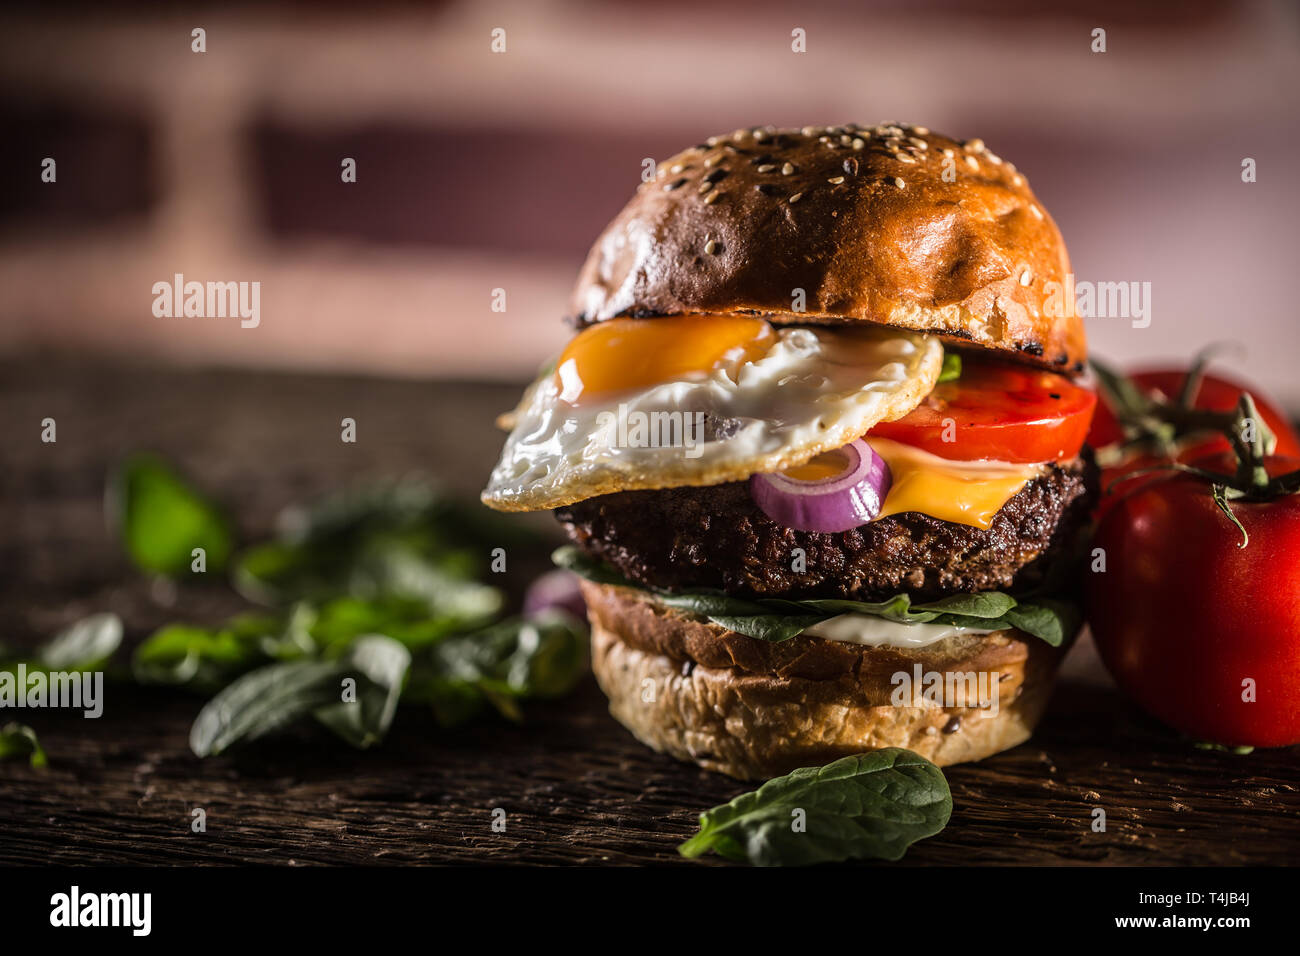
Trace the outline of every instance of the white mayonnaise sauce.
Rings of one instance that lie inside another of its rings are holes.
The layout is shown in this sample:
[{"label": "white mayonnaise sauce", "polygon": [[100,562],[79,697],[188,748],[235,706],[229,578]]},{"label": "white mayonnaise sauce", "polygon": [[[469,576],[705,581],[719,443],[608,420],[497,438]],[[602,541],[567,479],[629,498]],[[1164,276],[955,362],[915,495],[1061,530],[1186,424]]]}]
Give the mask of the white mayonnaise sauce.
[{"label": "white mayonnaise sauce", "polygon": [[850,613],[831,618],[805,629],[801,634],[824,639],[871,646],[908,647],[923,647],[955,635],[983,635],[993,632],[985,629],[939,624],[904,624],[865,614]]}]

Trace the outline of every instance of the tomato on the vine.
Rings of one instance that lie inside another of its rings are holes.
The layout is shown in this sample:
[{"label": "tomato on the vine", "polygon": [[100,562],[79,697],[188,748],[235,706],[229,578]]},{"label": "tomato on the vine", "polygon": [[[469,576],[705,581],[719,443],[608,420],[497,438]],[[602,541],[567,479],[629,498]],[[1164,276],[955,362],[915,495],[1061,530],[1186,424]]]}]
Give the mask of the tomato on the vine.
[{"label": "tomato on the vine", "polygon": [[[1300,743],[1300,494],[1284,494],[1266,501],[1234,500],[1229,506],[1249,538],[1242,548],[1243,533],[1218,507],[1204,478],[1174,473],[1157,477],[1117,497],[1100,519],[1094,541],[1094,568],[1088,575],[1088,616],[1101,657],[1123,691],[1151,714],[1175,728],[1200,739],[1228,745],[1281,746]],[[1237,466],[1232,454],[1199,459],[1193,464],[1230,476]],[[1270,476],[1300,469],[1300,459],[1274,456],[1264,460]],[[1104,571],[1096,570],[1099,558],[1104,560]]]},{"label": "tomato on the vine", "polygon": [[[1263,421],[1276,437],[1277,443],[1274,453],[1280,456],[1300,456],[1300,438],[1282,413],[1255,388],[1245,386],[1224,377],[1205,374],[1193,398],[1192,408],[1227,412],[1235,408],[1243,392],[1249,392]],[[1138,371],[1127,376],[1142,391],[1158,393],[1171,402],[1177,400],[1189,369],[1162,367]],[[1124,439],[1122,427],[1103,392],[1088,435],[1088,444],[1102,452],[1102,461],[1107,457],[1104,450]],[[1108,489],[1121,477],[1169,460],[1154,453],[1142,452],[1129,455],[1119,462],[1106,464],[1102,469],[1101,488]],[[1181,443],[1174,460],[1185,462],[1211,454],[1228,451],[1230,446],[1226,436],[1210,432],[1189,437]],[[1132,491],[1143,478],[1119,486],[1119,491]]]}]

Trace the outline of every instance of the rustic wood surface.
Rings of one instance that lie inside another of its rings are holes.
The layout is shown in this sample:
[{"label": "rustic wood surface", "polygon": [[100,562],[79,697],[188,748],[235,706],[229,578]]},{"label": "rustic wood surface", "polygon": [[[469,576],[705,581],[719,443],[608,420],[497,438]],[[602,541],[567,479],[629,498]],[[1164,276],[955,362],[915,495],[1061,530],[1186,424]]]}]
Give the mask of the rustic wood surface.
[{"label": "rustic wood surface", "polygon": [[[697,813],[748,788],[643,749],[610,716],[590,678],[567,700],[529,707],[525,726],[491,722],[444,733],[419,709],[403,709],[383,748],[361,754],[313,733],[265,742],[229,757],[200,761],[189,752],[186,734],[201,701],[187,694],[111,684],[101,720],[56,711],[0,711],[0,721],[18,719],[35,727],[51,761],[43,772],[18,761],[0,762],[0,863],[174,863],[385,864],[471,862],[663,864],[678,862],[674,846],[692,832]],[[0,471],[0,642],[30,646],[85,613],[110,609],[123,617],[131,644],[167,620],[215,621],[243,605],[218,583],[166,593],[133,573],[103,523],[103,478],[113,461],[130,450],[153,449],[171,457],[232,511],[246,540],[267,533],[277,509],[365,478],[424,471],[465,496],[475,494],[500,446],[491,418],[515,399],[516,388],[238,372],[162,370],[42,355],[0,363],[4,467]],[[1086,643],[1076,646],[1047,716],[1032,742],[978,764],[948,769],[956,809],[945,832],[912,848],[903,864],[1282,864],[1300,858],[1300,792],[1295,748],[1241,756],[1197,750],[1119,701]],[[358,420],[358,444],[339,442],[339,420],[347,415]],[[39,442],[40,421],[57,419],[57,444]],[[191,833],[191,810],[206,810],[207,833]],[[491,831],[492,810],[507,812],[506,833]],[[1105,833],[1090,828],[1096,806],[1106,811]]]}]

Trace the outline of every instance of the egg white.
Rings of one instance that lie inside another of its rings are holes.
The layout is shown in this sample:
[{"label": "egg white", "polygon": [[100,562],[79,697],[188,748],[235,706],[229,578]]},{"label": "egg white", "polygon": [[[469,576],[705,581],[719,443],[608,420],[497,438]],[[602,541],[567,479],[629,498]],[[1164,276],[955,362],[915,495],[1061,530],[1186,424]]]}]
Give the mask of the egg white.
[{"label": "egg white", "polygon": [[649,387],[582,396],[575,405],[564,400],[554,374],[543,375],[529,388],[513,416],[514,426],[482,497],[485,504],[503,511],[528,511],[557,507],[615,491],[716,484],[792,467],[858,438],[879,422],[902,418],[934,388],[941,370],[943,350],[938,338],[878,327],[780,327],[766,351],[757,359],[694,372]]}]

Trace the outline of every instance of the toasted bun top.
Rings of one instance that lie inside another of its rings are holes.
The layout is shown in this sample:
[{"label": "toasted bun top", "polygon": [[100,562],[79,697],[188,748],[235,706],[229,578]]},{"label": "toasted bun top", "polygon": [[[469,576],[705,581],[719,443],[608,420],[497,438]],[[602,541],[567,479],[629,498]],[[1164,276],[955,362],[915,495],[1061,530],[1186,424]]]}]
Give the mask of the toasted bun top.
[{"label": "toasted bun top", "polygon": [[846,126],[796,130],[748,129],[713,138],[664,161],[598,239],[581,271],[571,307],[579,325],[621,316],[757,313],[777,323],[864,321],[937,334],[958,344],[983,346],[1062,372],[1079,371],[1087,353],[1082,323],[1060,296],[1070,262],[1060,233],[1015,168],[989,151],[980,140],[957,141],[918,126]]}]

